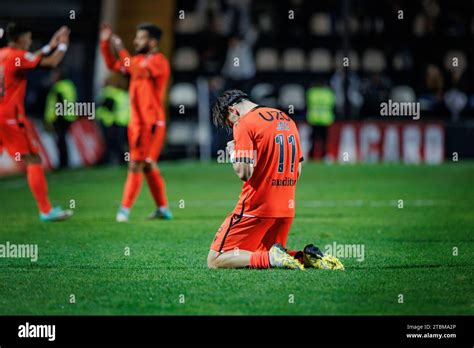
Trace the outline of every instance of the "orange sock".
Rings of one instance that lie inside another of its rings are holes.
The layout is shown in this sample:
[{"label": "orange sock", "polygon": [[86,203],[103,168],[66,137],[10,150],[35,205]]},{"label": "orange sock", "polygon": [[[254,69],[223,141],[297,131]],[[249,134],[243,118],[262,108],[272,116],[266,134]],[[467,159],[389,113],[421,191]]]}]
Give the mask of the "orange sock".
[{"label": "orange sock", "polygon": [[297,250],[287,250],[287,253],[293,257],[295,257],[298,252]]},{"label": "orange sock", "polygon": [[44,174],[44,170],[41,164],[32,164],[27,166],[27,180],[31,191],[36,201],[38,208],[41,213],[48,213],[52,208],[51,204],[48,197],[48,187],[46,179]]},{"label": "orange sock", "polygon": [[167,206],[166,189],[164,181],[159,169],[153,169],[145,173],[146,177],[149,188],[157,207],[162,207]]},{"label": "orange sock", "polygon": [[123,194],[122,202],[122,206],[126,208],[131,208],[141,189],[143,178],[142,172],[128,172]]},{"label": "orange sock", "polygon": [[250,263],[249,268],[263,269],[270,268],[269,254],[268,251],[258,251],[251,254]]}]

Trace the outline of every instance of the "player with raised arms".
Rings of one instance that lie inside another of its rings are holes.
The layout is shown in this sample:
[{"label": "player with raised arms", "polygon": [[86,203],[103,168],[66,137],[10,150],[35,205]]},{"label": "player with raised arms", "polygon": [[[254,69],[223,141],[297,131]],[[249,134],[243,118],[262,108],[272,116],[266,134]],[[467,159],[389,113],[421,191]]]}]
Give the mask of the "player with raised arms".
[{"label": "player with raised arms", "polygon": [[7,26],[6,32],[9,45],[0,49],[0,154],[4,147],[11,156],[25,163],[28,184],[37,204],[41,221],[57,221],[64,220],[72,216],[72,210],[63,210],[59,207],[52,207],[48,195],[48,187],[41,161],[38,142],[34,134],[33,129],[26,116],[24,102],[27,83],[27,71],[41,67],[56,67],[62,60],[68,47],[70,29],[63,25],[53,36],[49,43],[36,52],[29,52],[32,41],[32,31],[29,27],[19,24],[12,23]]},{"label": "player with raised arms", "polygon": [[156,205],[155,211],[149,215],[148,219],[171,219],[172,215],[168,205],[165,189],[165,183],[157,164],[165,137],[166,119],[164,108],[164,100],[167,86],[170,75],[170,68],[168,60],[159,50],[159,44],[162,32],[155,24],[142,24],[138,26],[134,43],[136,55],[132,56],[125,48],[121,39],[114,33],[109,25],[103,23],[100,33],[100,46],[102,55],[108,68],[130,76],[130,92],[131,118],[128,128],[128,138],[130,150],[129,169],[120,206],[116,216],[117,222],[125,222],[129,220],[130,210],[140,191],[143,179],[143,173],[145,173],[149,188]]},{"label": "player with raised arms", "polygon": [[245,93],[239,90],[227,90],[218,99],[213,108],[213,119],[216,126],[233,130],[234,140],[228,143],[227,148],[235,173],[244,183],[238,202],[233,212],[229,214],[216,233],[207,259],[209,268],[255,268],[260,269],[273,268],[303,269],[307,267],[326,269],[343,269],[342,263],[336,258],[330,255],[324,255],[315,245],[309,244],[301,251],[285,249],[288,235],[295,213],[295,194],[296,184],[301,174],[303,157],[298,131],[295,122],[282,111],[253,103]]}]

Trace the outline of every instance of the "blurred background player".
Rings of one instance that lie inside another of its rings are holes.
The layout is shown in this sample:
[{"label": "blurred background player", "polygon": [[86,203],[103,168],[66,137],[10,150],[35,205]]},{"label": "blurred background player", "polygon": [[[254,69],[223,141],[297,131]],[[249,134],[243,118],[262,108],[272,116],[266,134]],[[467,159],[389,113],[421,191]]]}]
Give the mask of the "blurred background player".
[{"label": "blurred background player", "polygon": [[238,202],[233,212],[229,214],[217,232],[208,255],[208,267],[213,268],[276,268],[303,269],[309,267],[331,269],[344,269],[338,259],[329,255],[325,256],[318,248],[311,244],[306,246],[303,251],[291,251],[284,249],[295,212],[295,193],[297,181],[301,173],[303,157],[298,131],[295,123],[288,115],[277,109],[261,106],[251,102],[246,94],[239,90],[227,90],[218,99],[213,109],[213,118],[216,126],[233,130],[234,140],[227,144],[234,171],[244,183]]},{"label": "blurred background player", "polygon": [[142,24],[138,26],[134,43],[136,54],[132,57],[125,48],[121,39],[113,33],[109,25],[102,24],[100,34],[100,48],[106,64],[109,69],[130,75],[130,85],[129,89],[131,110],[131,117],[128,129],[128,136],[130,151],[130,158],[128,175],[126,181],[121,205],[116,216],[118,222],[128,222],[131,208],[141,189],[144,172],[157,209],[148,217],[152,219],[159,218],[168,220],[173,217],[168,207],[164,181],[157,166],[157,162],[165,137],[166,118],[163,105],[166,89],[170,74],[170,68],[168,60],[159,50],[159,43],[162,33],[161,29],[152,24]]},{"label": "blurred background player", "polygon": [[127,128],[130,117],[130,110],[128,88],[128,81],[124,75],[117,73],[111,73],[107,78],[99,98],[99,106],[96,111],[97,119],[101,121],[102,128],[105,138],[106,143],[105,154],[102,163],[116,165],[121,164],[125,161],[124,154],[127,150]]},{"label": "blurred background player", "polygon": [[7,26],[8,47],[0,48],[0,151],[3,146],[12,157],[23,162],[26,166],[27,180],[31,191],[37,203],[41,221],[56,221],[66,219],[73,215],[71,210],[63,210],[58,207],[53,208],[48,197],[48,188],[41,162],[37,141],[34,136],[29,122],[26,117],[24,103],[28,71],[40,67],[56,67],[62,60],[68,47],[70,30],[66,27],[62,27],[54,34],[49,43],[40,50],[32,53],[28,51],[32,43],[32,30],[22,25],[12,23]]},{"label": "blurred background player", "polygon": [[307,109],[306,116],[307,122],[312,128],[311,142],[312,146],[310,151],[311,157],[319,160],[324,158],[326,154],[327,129],[334,123],[335,117],[334,113],[335,99],[335,95],[332,89],[320,82],[317,82],[306,91],[306,105]]}]

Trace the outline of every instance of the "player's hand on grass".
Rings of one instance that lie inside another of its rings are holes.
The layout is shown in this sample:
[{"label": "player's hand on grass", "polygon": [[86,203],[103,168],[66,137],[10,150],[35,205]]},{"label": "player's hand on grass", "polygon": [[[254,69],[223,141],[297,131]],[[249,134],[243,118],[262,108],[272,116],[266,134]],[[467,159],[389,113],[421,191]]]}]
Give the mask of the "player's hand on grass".
[{"label": "player's hand on grass", "polygon": [[233,140],[228,142],[226,147],[227,155],[228,153],[232,162],[233,162],[235,155],[235,140]]},{"label": "player's hand on grass", "polygon": [[112,29],[110,25],[106,23],[102,23],[100,27],[100,40],[103,41],[109,41],[113,33]]}]

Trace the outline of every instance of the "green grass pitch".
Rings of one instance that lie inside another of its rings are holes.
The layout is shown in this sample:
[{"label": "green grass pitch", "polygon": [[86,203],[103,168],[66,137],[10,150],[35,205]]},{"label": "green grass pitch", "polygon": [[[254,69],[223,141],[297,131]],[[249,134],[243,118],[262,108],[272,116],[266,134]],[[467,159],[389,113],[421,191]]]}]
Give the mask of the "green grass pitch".
[{"label": "green grass pitch", "polygon": [[[39,258],[35,264],[26,259],[0,258],[0,315],[7,315],[272,315],[395,315],[474,314],[474,252],[474,163],[452,163],[439,166],[367,165],[337,165],[305,164],[297,190],[297,212],[288,241],[288,247],[300,248],[309,242],[323,247],[331,243],[364,245],[364,260],[341,258],[347,271],[231,270],[209,270],[206,266],[206,257],[216,230],[235,204],[241,185],[229,165],[186,162],[165,163],[160,165],[168,186],[168,194],[175,217],[174,221],[146,221],[145,216],[152,211],[153,203],[145,184],[133,210],[130,224],[119,224],[114,221],[126,173],[125,168],[103,168],[81,169],[48,174],[51,199],[64,207],[73,199],[76,205],[74,219],[61,223],[40,223],[24,177],[16,176],[0,180],[0,243],[38,244]],[[403,199],[403,209],[398,208],[398,199]],[[73,293],[76,303],[69,302]],[[127,247],[131,255],[124,255]]]}]

